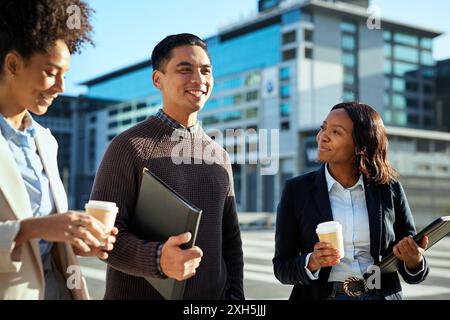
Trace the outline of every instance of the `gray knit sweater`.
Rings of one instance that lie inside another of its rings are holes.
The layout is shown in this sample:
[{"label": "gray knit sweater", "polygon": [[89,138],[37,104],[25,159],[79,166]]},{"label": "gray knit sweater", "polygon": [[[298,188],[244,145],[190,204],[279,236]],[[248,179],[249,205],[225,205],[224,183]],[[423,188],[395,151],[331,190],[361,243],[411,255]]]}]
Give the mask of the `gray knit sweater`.
[{"label": "gray knit sweater", "polygon": [[[147,121],[140,123],[113,139],[104,156],[96,176],[90,199],[116,202],[120,210],[115,223],[119,231],[114,248],[109,254],[107,271],[105,299],[162,299],[161,295],[142,277],[160,277],[156,263],[156,252],[159,242],[139,239],[130,228],[134,213],[142,175],[142,168],[147,167],[191,203],[203,210],[196,243],[203,251],[203,257],[195,276],[187,281],[184,299],[244,299],[243,286],[243,259],[242,244],[236,210],[231,165],[227,154],[219,145],[206,135],[201,127],[191,133],[186,130],[174,128],[155,117],[150,117]],[[199,164],[200,149],[225,160]]]}]

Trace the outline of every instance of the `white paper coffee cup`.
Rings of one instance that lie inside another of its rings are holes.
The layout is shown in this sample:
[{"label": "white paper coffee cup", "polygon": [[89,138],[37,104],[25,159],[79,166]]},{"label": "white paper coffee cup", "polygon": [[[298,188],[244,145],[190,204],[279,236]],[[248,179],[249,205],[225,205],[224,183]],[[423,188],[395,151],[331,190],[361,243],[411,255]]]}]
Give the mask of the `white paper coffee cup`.
[{"label": "white paper coffee cup", "polygon": [[118,208],[116,203],[112,202],[98,201],[94,200],[90,200],[85,206],[86,215],[87,214],[95,218],[104,224],[105,228],[105,234],[109,234],[114,226],[116,217],[118,212]]},{"label": "white paper coffee cup", "polygon": [[344,246],[342,230],[342,226],[339,222],[333,221],[329,221],[319,224],[317,227],[316,232],[319,238],[320,242],[326,242],[330,244],[335,249],[339,250],[341,260],[344,256]]}]

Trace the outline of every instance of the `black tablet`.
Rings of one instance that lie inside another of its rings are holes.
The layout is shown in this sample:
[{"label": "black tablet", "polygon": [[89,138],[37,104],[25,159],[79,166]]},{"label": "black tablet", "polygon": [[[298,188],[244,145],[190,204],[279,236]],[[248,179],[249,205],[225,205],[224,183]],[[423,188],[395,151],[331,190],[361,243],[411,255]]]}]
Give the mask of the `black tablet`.
[{"label": "black tablet", "polygon": [[[423,236],[428,235],[429,241],[426,251],[430,248],[444,237],[450,233],[450,216],[444,216],[439,218],[433,222],[423,229],[413,237],[418,244],[423,237]],[[380,268],[382,273],[388,273],[397,272],[399,265],[400,261],[392,252],[382,260],[378,265]]]}]

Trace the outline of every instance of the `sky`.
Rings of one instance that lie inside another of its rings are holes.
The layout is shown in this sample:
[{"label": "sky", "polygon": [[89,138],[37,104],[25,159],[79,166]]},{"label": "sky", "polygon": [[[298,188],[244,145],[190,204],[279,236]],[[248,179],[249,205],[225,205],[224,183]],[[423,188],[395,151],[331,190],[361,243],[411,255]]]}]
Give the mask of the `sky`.
[{"label": "sky", "polygon": [[[67,75],[66,86],[66,94],[75,95],[85,92],[85,88],[78,84],[124,67],[149,59],[154,46],[167,35],[185,32],[192,33],[204,38],[217,34],[220,28],[237,23],[257,14],[257,0],[132,0],[122,1],[100,0],[86,0],[96,12],[92,20],[94,31],[93,38],[95,42],[95,47],[86,47],[80,55],[73,55],[71,63],[71,69]],[[370,4],[378,6],[381,17],[419,26],[425,27],[446,33],[434,40],[434,58],[438,60],[450,58],[450,1],[446,0],[372,0]]]}]

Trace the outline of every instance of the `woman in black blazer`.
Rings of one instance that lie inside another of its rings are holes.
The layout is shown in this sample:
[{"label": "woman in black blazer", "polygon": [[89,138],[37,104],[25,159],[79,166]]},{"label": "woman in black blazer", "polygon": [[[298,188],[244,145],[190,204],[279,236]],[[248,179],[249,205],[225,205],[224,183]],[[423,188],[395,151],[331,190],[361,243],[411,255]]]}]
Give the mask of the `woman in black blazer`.
[{"label": "woman in black blazer", "polygon": [[[277,210],[275,256],[273,260],[275,276],[281,283],[295,285],[289,299],[310,300],[367,300],[402,299],[401,289],[398,273],[410,284],[423,282],[429,270],[423,253],[428,243],[426,235],[418,246],[411,237],[416,232],[411,212],[401,184],[396,180],[397,174],[388,162],[387,155],[388,142],[386,132],[380,115],[368,105],[352,102],[335,105],[324,122],[317,136],[318,148],[318,160],[325,163],[319,170],[296,177],[287,181]],[[319,242],[315,227],[320,223],[334,220],[340,222],[343,227],[345,256],[339,260],[339,253],[328,244]],[[398,272],[381,274],[370,268],[392,251],[401,261]],[[370,281],[363,281],[370,274]]]}]

